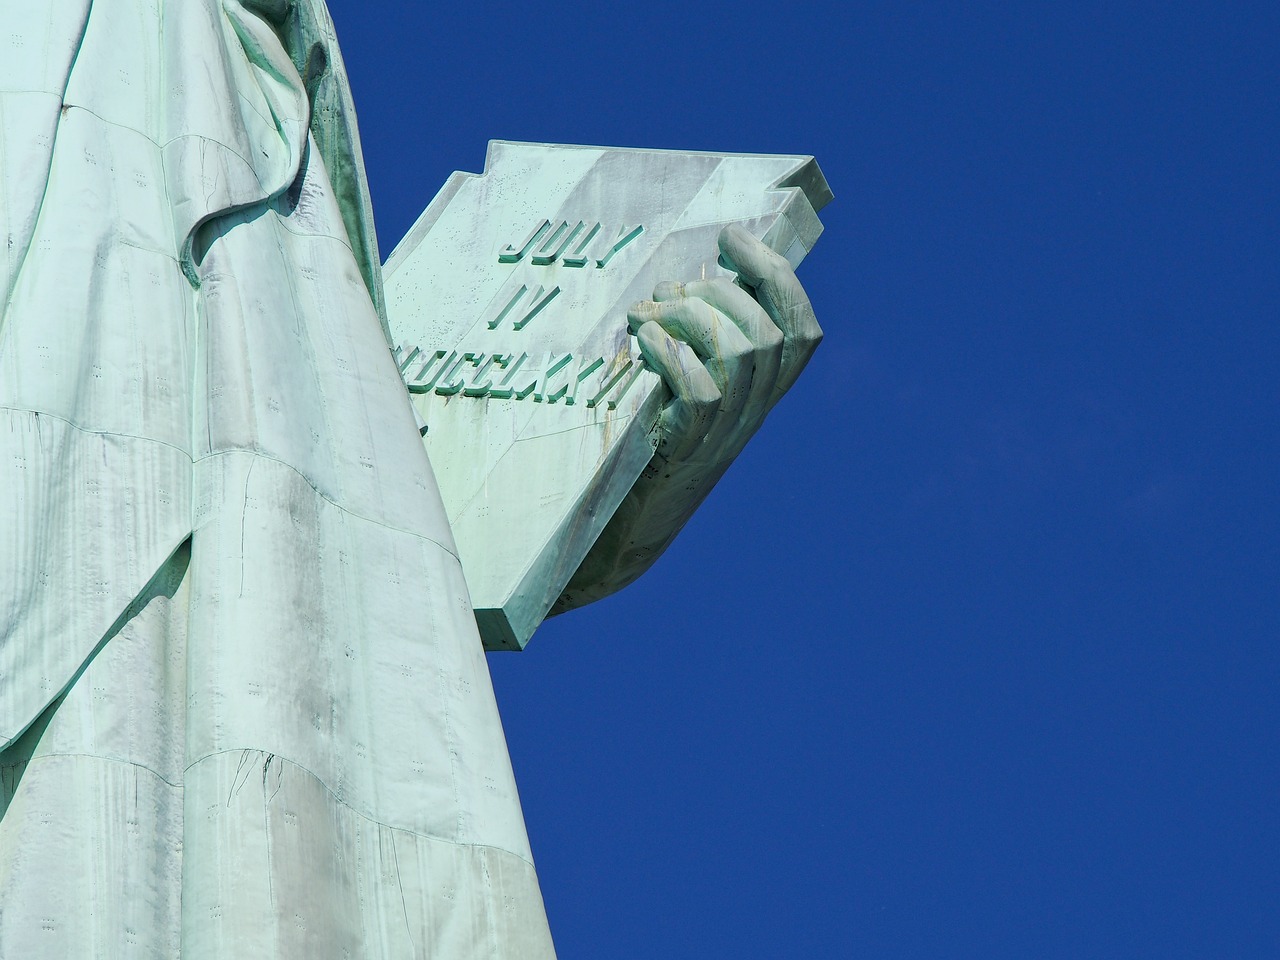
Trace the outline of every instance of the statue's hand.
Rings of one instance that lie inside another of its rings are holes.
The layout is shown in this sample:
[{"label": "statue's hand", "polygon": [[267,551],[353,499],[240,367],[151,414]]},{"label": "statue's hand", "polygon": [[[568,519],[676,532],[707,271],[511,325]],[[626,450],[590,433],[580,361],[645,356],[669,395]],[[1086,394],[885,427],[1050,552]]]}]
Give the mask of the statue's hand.
[{"label": "statue's hand", "polygon": [[653,300],[636,303],[627,316],[646,362],[663,377],[673,395],[659,417],[657,454],[604,530],[554,608],[559,613],[611,593],[640,576],[664,550],[763,421],[766,414],[795,381],[823,337],[811,304],[788,262],[736,224],[722,230],[718,243],[725,262],[739,274],[737,282],[728,278],[659,284]]},{"label": "statue's hand", "polygon": [[627,317],[647,363],[664,378],[674,397],[660,416],[658,454],[672,469],[688,465],[704,469],[732,460],[756,431],[769,410],[793,384],[823,337],[809,300],[788,261],[735,224],[722,230],[718,243],[725,262],[740,275],[737,282],[726,278],[659,285],[652,300],[634,304]]}]

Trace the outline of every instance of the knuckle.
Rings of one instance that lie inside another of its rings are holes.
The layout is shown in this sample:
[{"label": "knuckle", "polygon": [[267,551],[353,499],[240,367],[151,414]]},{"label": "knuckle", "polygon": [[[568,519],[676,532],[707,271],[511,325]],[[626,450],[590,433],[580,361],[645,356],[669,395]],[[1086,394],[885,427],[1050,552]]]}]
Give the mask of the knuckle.
[{"label": "knuckle", "polygon": [[761,330],[758,340],[759,346],[761,350],[772,352],[781,348],[784,343],[784,336],[781,330],[777,328],[774,324],[770,323]]},{"label": "knuckle", "polygon": [[814,349],[820,344],[824,337],[824,333],[821,328],[815,322],[804,326],[798,334],[796,339],[799,344],[810,349]]},{"label": "knuckle", "polygon": [[702,296],[694,295],[687,295],[681,300],[681,305],[684,311],[691,317],[702,316],[707,317],[714,315],[714,309],[710,303]]},{"label": "knuckle", "polygon": [[757,350],[751,343],[744,338],[741,342],[735,342],[732,348],[722,352],[727,372],[728,380],[743,376],[750,371]]},{"label": "knuckle", "polygon": [[720,332],[718,338],[719,354],[731,363],[741,364],[755,353],[756,347],[746,335],[735,326],[726,325]]},{"label": "knuckle", "polygon": [[767,280],[780,284],[785,284],[795,279],[795,274],[789,262],[785,257],[762,245],[762,274]]}]

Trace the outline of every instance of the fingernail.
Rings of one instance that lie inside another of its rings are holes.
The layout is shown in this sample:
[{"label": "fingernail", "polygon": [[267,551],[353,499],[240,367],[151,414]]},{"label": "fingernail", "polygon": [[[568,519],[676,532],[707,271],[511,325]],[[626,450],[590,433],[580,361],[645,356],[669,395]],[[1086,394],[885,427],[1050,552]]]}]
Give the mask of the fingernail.
[{"label": "fingernail", "polygon": [[629,330],[633,333],[641,326],[650,320],[656,307],[654,301],[637,301],[628,311],[627,316]]}]

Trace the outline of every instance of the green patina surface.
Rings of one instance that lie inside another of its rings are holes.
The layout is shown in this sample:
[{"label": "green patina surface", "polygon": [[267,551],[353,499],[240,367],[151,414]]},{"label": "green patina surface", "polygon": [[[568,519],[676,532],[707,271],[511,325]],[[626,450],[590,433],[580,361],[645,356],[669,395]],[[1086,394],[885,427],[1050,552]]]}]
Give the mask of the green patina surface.
[{"label": "green patina surface", "polygon": [[811,159],[494,143],[485,175],[455,174],[388,262],[385,298],[354,111],[332,24],[322,0],[0,0],[0,773],[0,957],[549,957],[554,955],[482,646],[521,648],[546,614],[582,605],[631,581],[663,550],[803,366],[822,335],[791,269],[815,241],[828,188]]}]

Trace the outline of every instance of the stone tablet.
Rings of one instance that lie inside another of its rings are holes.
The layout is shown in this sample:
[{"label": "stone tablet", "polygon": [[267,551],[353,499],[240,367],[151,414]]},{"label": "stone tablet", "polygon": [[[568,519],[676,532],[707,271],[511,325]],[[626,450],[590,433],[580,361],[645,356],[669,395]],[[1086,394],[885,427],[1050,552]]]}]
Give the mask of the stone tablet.
[{"label": "stone tablet", "polygon": [[627,328],[627,308],[651,295],[659,281],[733,275],[717,262],[717,236],[725,224],[740,223],[797,266],[823,230],[816,214],[832,195],[813,157],[706,153],[492,141],[483,174],[454,173],[393,253],[384,268],[388,317],[401,372],[418,415],[487,649],[523,649],[654,452],[653,426],[669,392],[642,358]]}]

